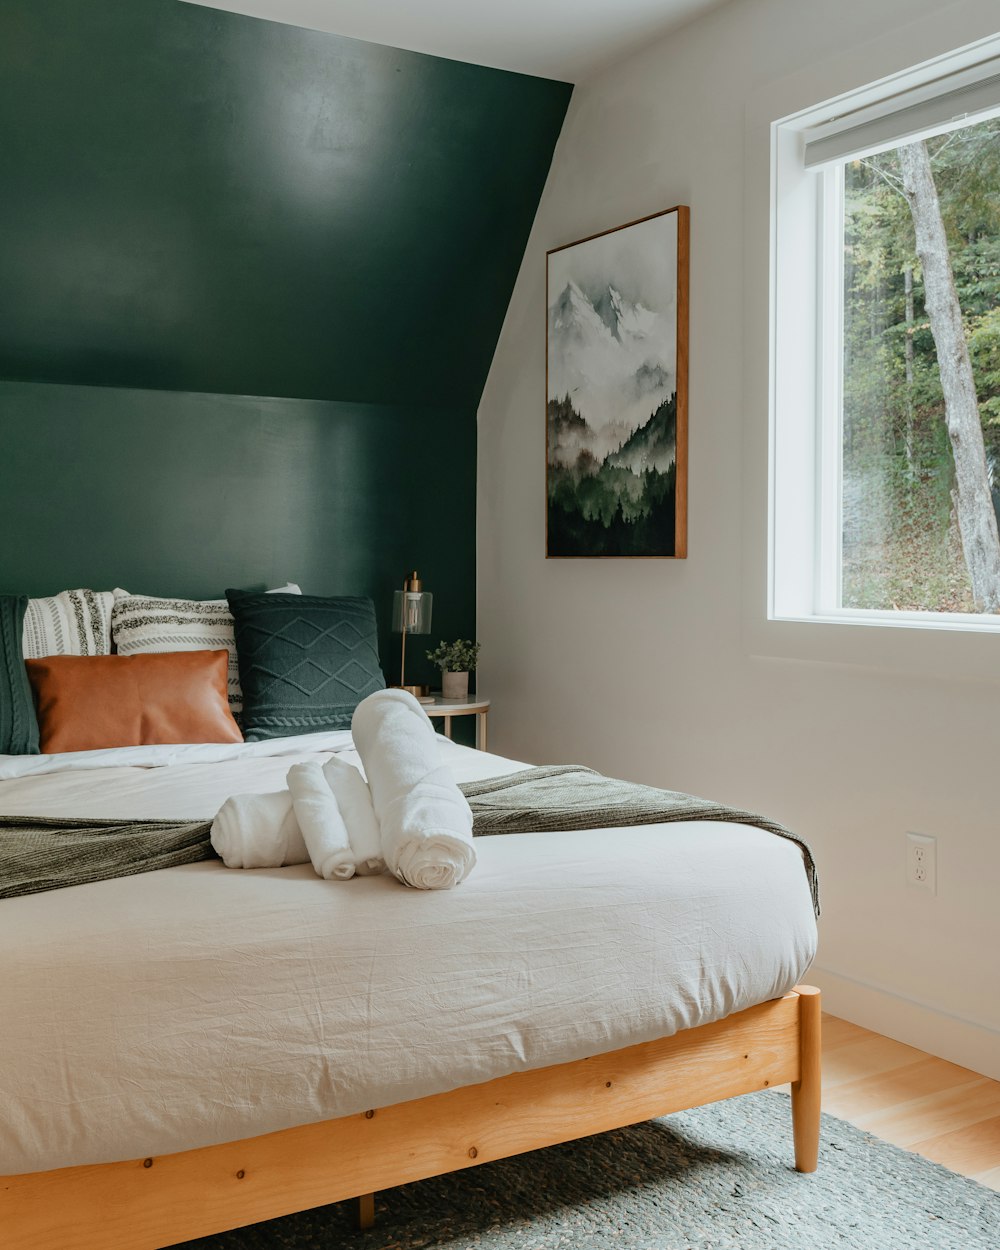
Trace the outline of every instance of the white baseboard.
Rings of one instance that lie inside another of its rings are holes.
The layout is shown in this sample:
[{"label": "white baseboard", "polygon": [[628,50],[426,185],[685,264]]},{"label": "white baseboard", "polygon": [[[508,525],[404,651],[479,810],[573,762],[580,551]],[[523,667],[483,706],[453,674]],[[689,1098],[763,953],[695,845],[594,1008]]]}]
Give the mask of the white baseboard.
[{"label": "white baseboard", "polygon": [[814,965],[804,980],[822,990],[824,1011],[1000,1081],[1000,1031],[987,1025],[946,1012],[872,984]]}]

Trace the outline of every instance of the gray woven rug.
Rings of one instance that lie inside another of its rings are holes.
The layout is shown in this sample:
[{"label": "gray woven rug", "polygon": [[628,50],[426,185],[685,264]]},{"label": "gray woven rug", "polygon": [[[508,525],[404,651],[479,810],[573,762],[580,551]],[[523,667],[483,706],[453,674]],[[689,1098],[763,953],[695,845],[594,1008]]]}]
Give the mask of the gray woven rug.
[{"label": "gray woven rug", "polygon": [[845,1122],[823,1116],[819,1172],[801,1176],[792,1169],[788,1097],[768,1091],[392,1190],[377,1196],[375,1229],[363,1234],[354,1230],[352,1203],[342,1203],[185,1244],[186,1250],[420,1250],[577,1250],[841,1250],[998,1250],[1000,1246],[1000,1194],[878,1140]]}]

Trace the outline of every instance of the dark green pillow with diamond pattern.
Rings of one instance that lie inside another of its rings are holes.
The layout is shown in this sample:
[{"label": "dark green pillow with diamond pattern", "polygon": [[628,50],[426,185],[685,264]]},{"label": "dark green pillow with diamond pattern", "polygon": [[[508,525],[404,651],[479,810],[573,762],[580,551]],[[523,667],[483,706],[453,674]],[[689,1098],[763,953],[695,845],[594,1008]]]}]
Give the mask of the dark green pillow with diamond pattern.
[{"label": "dark green pillow with diamond pattern", "polygon": [[372,600],[360,597],[326,597],[227,590],[226,595],[235,624],[235,636],[243,698],[242,727],[246,741],[252,741],[349,728],[354,709],[361,700],[385,686],[378,655],[376,619]]},{"label": "dark green pillow with diamond pattern", "polygon": [[32,692],[23,658],[22,643],[23,621],[28,601],[26,596],[1,595],[0,600],[0,754],[37,754],[39,750],[39,732]]}]

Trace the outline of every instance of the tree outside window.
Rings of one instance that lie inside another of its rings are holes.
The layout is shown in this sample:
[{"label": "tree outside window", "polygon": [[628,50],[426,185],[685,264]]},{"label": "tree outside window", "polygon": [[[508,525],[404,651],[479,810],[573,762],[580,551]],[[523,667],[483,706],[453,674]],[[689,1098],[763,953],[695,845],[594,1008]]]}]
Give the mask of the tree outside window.
[{"label": "tree outside window", "polygon": [[842,534],[841,601],[842,608],[969,613],[1000,612],[1000,539],[996,520],[1000,503],[1000,120],[994,119],[846,163],[844,171]]}]

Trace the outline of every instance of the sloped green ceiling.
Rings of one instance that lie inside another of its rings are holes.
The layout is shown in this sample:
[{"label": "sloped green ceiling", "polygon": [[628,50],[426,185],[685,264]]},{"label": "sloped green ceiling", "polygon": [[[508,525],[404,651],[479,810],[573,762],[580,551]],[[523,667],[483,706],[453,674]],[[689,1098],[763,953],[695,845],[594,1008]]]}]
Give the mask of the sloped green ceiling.
[{"label": "sloped green ceiling", "polygon": [[416,54],[170,0],[3,0],[0,9],[0,377],[29,381],[398,404],[477,405],[571,90],[568,85]]}]

